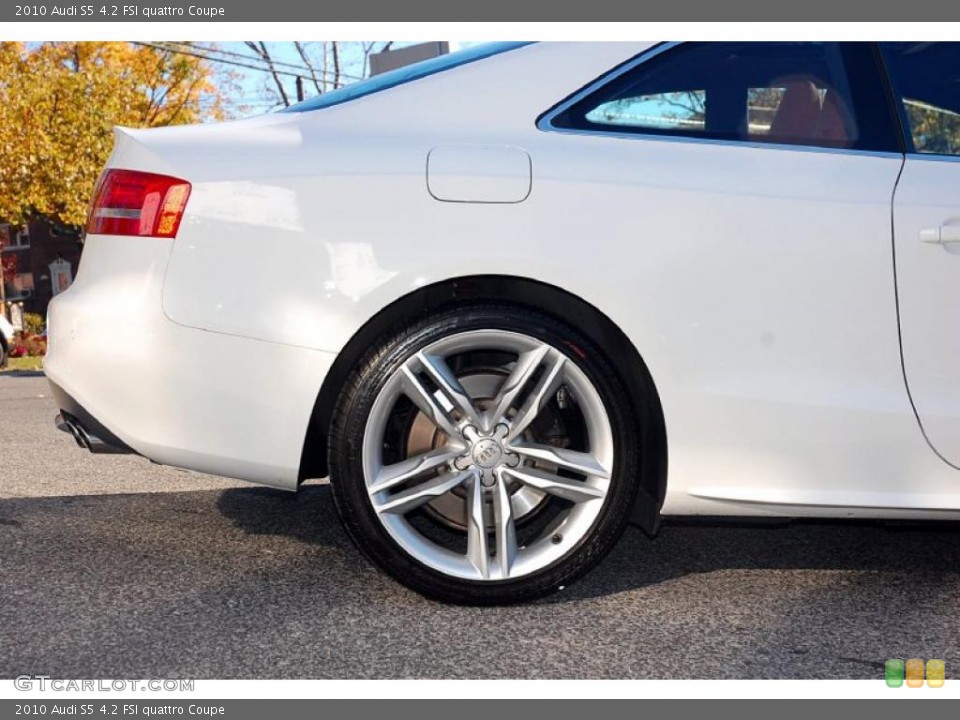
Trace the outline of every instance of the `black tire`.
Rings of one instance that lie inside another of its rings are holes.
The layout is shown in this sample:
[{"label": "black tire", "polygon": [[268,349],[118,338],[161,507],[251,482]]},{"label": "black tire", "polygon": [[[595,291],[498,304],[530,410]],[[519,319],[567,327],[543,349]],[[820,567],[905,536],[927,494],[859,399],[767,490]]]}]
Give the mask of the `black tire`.
[{"label": "black tire", "polygon": [[[639,487],[639,426],[619,376],[601,351],[577,331],[556,318],[518,307],[492,304],[459,307],[443,311],[405,326],[369,349],[343,387],[332,418],[329,440],[330,478],[337,511],[350,537],[367,557],[387,573],[414,590],[436,600],[460,604],[489,605],[522,602],[541,597],[573,582],[594,567],[613,547],[625,529]],[[479,329],[508,330],[531,336],[560,350],[583,371],[599,393],[613,431],[614,455],[612,476],[602,509],[583,539],[558,560],[537,571],[517,578],[491,581],[473,581],[450,576],[426,566],[402,549],[386,531],[370,501],[364,476],[361,456],[365,427],[374,402],[386,382],[415,352],[450,334]]]}]

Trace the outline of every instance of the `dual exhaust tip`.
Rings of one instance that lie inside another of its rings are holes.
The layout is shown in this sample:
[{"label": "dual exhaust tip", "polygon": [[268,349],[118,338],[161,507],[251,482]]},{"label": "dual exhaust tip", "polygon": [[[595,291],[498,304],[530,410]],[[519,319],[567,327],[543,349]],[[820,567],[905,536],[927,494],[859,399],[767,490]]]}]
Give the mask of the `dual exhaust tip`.
[{"label": "dual exhaust tip", "polygon": [[65,411],[60,411],[55,420],[56,427],[61,431],[70,434],[74,439],[78,446],[95,454],[123,454],[130,451],[110,445],[84,427],[79,420]]}]

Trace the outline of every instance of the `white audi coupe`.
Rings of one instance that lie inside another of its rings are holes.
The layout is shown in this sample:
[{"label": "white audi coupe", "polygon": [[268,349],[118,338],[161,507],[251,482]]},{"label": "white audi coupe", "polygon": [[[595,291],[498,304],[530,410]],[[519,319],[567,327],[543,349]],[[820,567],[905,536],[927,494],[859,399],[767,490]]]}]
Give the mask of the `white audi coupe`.
[{"label": "white audi coupe", "polygon": [[631,521],[653,534],[662,516],[752,516],[960,520],[960,43],[692,42],[688,43],[499,43],[480,46],[375,77],[264,117],[202,126],[116,131],[115,149],[94,194],[77,281],[50,304],[47,373],[62,412],[57,422],[90,451],[136,453],[155,462],[295,490],[305,479],[329,476],[336,507],[348,533],[373,563],[426,596],[450,602],[489,604],[529,600],[571,583],[604,557]]}]

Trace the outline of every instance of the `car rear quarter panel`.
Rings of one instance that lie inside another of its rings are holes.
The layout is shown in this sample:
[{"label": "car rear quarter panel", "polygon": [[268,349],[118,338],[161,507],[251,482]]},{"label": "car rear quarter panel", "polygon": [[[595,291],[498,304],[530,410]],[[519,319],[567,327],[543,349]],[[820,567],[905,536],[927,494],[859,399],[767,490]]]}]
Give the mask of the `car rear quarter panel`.
[{"label": "car rear quarter panel", "polygon": [[516,144],[537,137],[536,116],[570,92],[643,48],[644,44],[593,44],[572,53],[568,44],[531,46],[342,105],[300,115],[284,115],[270,124],[230,126],[208,132],[153,134],[143,138],[170,167],[193,182],[193,193],[166,274],[162,307],[172,320],[183,325],[337,352],[365,321],[390,302],[430,282],[464,274],[499,273],[536,276],[542,269],[526,262],[523,253],[539,253],[552,238],[525,235],[533,209],[526,201],[535,188],[525,188],[511,204],[439,203],[427,186],[428,156],[437,147],[504,149],[523,154]]}]

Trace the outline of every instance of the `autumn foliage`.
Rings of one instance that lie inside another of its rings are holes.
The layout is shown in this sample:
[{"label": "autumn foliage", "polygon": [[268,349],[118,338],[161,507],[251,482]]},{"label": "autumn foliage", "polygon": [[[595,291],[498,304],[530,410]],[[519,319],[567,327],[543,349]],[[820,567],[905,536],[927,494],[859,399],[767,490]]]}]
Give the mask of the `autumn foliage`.
[{"label": "autumn foliage", "polygon": [[112,149],[114,126],[149,127],[191,123],[223,117],[222,99],[211,68],[201,59],[156,48],[117,42],[52,42],[36,44],[0,42],[0,220],[19,226],[32,217],[45,217],[65,225],[82,226],[96,179]]},{"label": "autumn foliage", "polygon": [[[0,255],[0,277],[9,278],[13,278],[18,272],[18,265],[19,267],[18,256],[14,253],[7,253]],[[0,249],[2,249],[2,242],[0,242]]]}]

